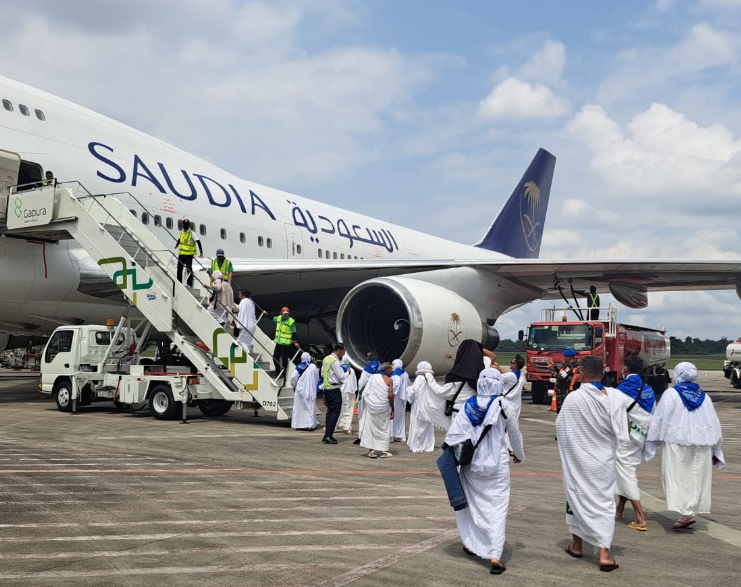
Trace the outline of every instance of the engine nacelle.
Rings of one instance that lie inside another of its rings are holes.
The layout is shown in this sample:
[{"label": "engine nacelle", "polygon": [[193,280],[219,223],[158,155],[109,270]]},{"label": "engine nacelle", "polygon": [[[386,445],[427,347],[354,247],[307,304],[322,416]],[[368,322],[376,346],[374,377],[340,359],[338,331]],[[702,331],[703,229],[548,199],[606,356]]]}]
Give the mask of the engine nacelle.
[{"label": "engine nacelle", "polygon": [[473,339],[481,342],[487,349],[494,350],[499,342],[498,331],[482,321],[476,308],[467,300],[452,291],[430,283],[404,277],[380,277],[363,282],[349,292],[340,306],[337,318],[339,341],[345,344],[349,360],[355,367],[362,368],[367,364],[366,353],[373,351],[386,360],[400,358],[408,369],[414,370],[418,361],[428,361],[439,376],[452,368],[458,345],[465,339]]},{"label": "engine nacelle", "polygon": [[0,352],[4,351],[7,347],[10,339],[10,335],[6,334],[0,334]]}]

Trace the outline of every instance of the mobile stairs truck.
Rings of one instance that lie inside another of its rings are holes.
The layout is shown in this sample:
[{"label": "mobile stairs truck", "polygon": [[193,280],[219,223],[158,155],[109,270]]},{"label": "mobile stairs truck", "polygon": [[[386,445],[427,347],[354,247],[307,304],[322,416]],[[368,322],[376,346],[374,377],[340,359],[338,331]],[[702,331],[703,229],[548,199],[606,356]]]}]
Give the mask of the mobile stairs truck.
[{"label": "mobile stairs truck", "polygon": [[[171,247],[177,238],[158,222],[145,226],[136,218],[150,211],[129,193],[92,195],[78,181],[44,186],[39,183],[5,188],[0,208],[0,232],[11,237],[47,242],[73,238],[108,275],[129,303],[142,316],[137,326],[127,310],[115,329],[111,326],[63,326],[56,329],[47,344],[42,357],[40,392],[54,396],[60,411],[76,411],[77,406],[104,400],[137,409],[147,406],[157,419],[183,418],[186,422],[187,406],[198,406],[205,415],[222,415],[233,406],[275,413],[278,420],[291,420],[294,390],[287,385],[279,386],[278,380],[291,378],[292,362],[287,373],[268,374],[275,343],[257,327],[253,343],[253,355],[247,354],[209,312],[206,306],[210,294],[196,272],[195,288],[190,289],[176,280],[177,257]],[[176,346],[189,366],[152,365],[140,355],[154,333]],[[231,309],[227,309],[227,323],[234,322],[241,327]]]}]

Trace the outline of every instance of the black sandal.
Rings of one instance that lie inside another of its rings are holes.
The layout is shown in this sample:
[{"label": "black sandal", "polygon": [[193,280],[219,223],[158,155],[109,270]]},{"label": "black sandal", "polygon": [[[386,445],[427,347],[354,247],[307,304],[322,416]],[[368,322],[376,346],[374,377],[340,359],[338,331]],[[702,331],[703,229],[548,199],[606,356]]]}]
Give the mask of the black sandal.
[{"label": "black sandal", "polygon": [[463,548],[464,553],[470,556],[477,556],[476,553],[475,553],[469,549],[464,545]]},{"label": "black sandal", "polygon": [[496,564],[492,563],[490,571],[490,574],[495,575],[499,575],[506,571],[506,566],[502,563],[500,561],[499,565],[494,565]]}]

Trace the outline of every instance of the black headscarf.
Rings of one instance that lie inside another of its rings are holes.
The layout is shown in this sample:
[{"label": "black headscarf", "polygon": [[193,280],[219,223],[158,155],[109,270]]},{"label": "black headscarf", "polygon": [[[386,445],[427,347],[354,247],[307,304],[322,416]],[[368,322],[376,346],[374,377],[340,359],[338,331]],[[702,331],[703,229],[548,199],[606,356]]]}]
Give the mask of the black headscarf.
[{"label": "black headscarf", "polygon": [[474,389],[476,389],[479,375],[484,368],[483,355],[483,347],[481,343],[472,339],[465,339],[460,345],[458,349],[453,367],[448,373],[445,378],[445,383],[456,382],[466,382]]}]

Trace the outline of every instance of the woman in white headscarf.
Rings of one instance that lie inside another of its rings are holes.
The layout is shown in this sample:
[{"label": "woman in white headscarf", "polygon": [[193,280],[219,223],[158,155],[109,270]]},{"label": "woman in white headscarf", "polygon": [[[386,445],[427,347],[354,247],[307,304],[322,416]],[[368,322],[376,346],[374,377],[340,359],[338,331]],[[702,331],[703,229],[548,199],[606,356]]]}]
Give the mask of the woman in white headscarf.
[{"label": "woman in white headscarf", "polygon": [[341,366],[346,375],[341,385],[342,405],[340,416],[337,425],[337,430],[344,430],[346,434],[352,435],[352,423],[355,400],[355,395],[358,389],[357,377],[349,362],[347,355],[344,355],[341,361]]},{"label": "woman in white headscarf", "polygon": [[649,460],[655,456],[657,444],[662,444],[661,478],[668,509],[679,512],[683,516],[673,524],[673,530],[689,529],[696,521],[696,514],[710,512],[711,498],[712,467],[720,468],[724,467],[724,457],[721,448],[722,433],[720,423],[709,396],[695,382],[698,370],[690,362],[681,362],[674,369],[675,386],[665,391],[654,411],[647,437],[645,459]]},{"label": "woman in white headscarf", "polygon": [[319,380],[319,372],[316,366],[312,361],[309,353],[305,352],[301,355],[301,363],[297,365],[289,382],[294,391],[294,400],[291,427],[300,430],[315,430],[319,423],[316,417],[316,403],[317,387]]},{"label": "woman in white headscarf", "polygon": [[393,385],[391,378],[393,369],[390,363],[383,363],[380,367],[380,372],[370,376],[363,392],[364,412],[360,422],[360,445],[369,449],[368,458],[389,458],[394,455],[388,452],[390,436],[390,422],[395,418],[394,407]]},{"label": "woman in white headscarf", "polygon": [[391,442],[397,441],[406,442],[405,417],[407,401],[407,390],[410,384],[409,377],[403,368],[403,363],[400,359],[396,359],[392,363],[393,372],[391,377],[393,385],[395,418],[391,421],[390,438]]},{"label": "woman in white headscarf", "polygon": [[504,437],[508,437],[514,453],[513,462],[518,463],[525,459],[522,438],[516,418],[507,418],[506,407],[501,397],[503,387],[501,374],[497,369],[487,368],[480,373],[477,384],[477,394],[468,399],[462,409],[455,417],[445,439],[445,444],[449,446],[459,445],[469,439],[477,446],[470,465],[460,466],[460,480],[468,504],[467,508],[456,511],[456,521],[466,554],[487,559],[491,562],[491,574],[500,574],[507,569],[501,561],[505,538],[505,528],[509,502],[510,486],[509,453]]},{"label": "woman in white headscarf", "polygon": [[209,305],[209,312],[223,327],[227,321],[227,312],[233,308],[234,304],[234,293],[231,285],[228,281],[224,280],[222,272],[217,270],[212,273],[212,283],[207,288],[213,291],[214,299]]},{"label": "woman in white headscarf", "polygon": [[412,406],[407,443],[412,453],[429,452],[434,451],[435,440],[433,419],[429,414],[443,409],[436,400],[437,396],[428,381],[430,378],[435,386],[434,372],[429,362],[421,361],[417,366],[415,382],[407,390],[407,399]]}]

